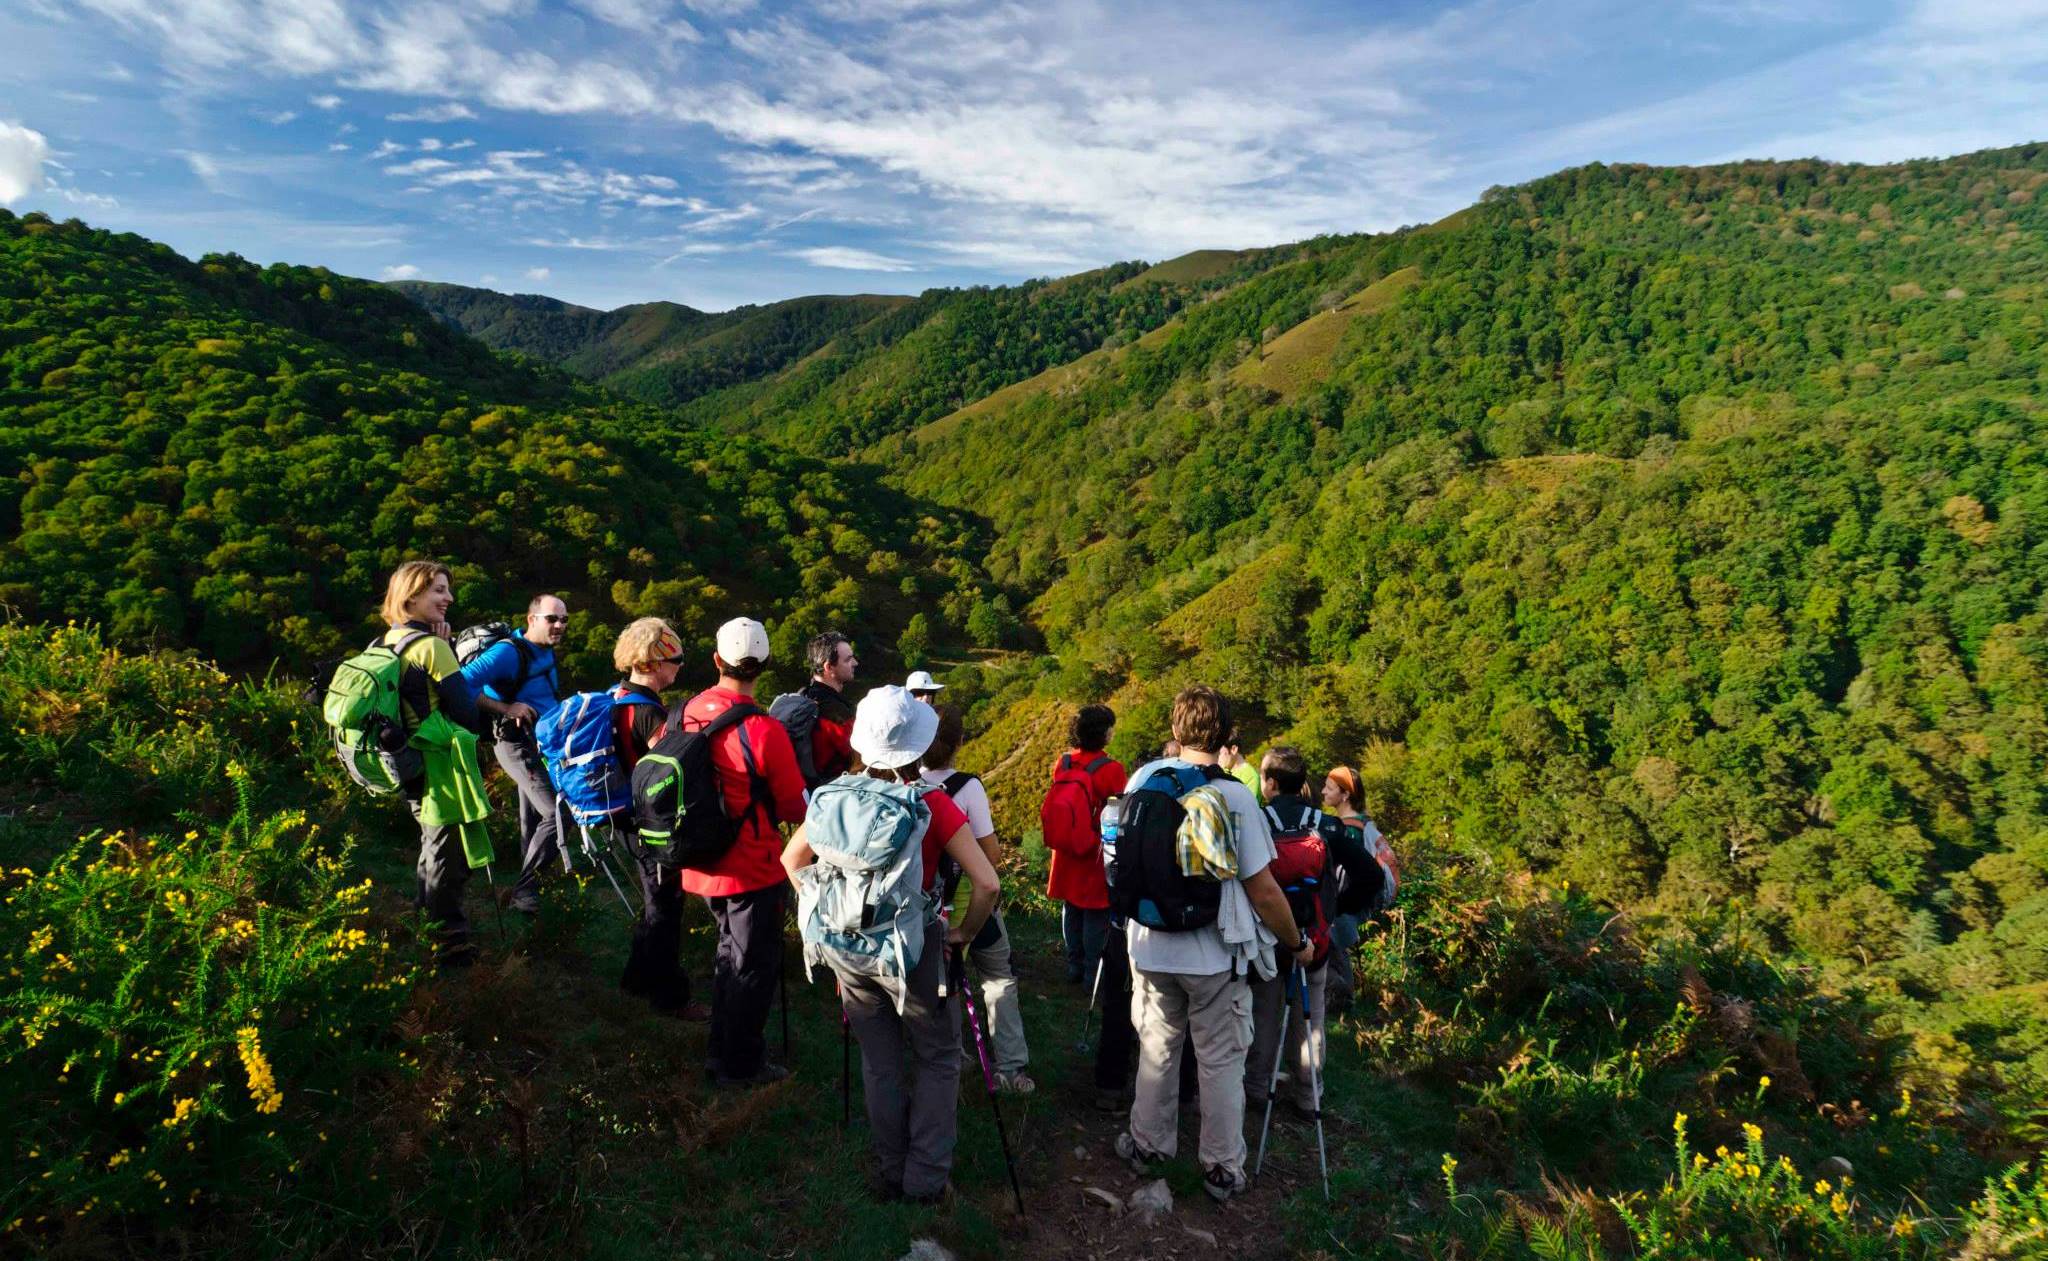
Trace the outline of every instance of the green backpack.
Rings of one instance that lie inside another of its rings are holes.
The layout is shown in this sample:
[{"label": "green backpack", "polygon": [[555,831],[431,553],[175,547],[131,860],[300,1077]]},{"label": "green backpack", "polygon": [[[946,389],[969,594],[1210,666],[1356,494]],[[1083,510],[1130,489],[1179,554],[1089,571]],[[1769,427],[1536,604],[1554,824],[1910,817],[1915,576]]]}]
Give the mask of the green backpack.
[{"label": "green backpack", "polygon": [[403,659],[406,651],[430,632],[414,631],[392,646],[380,640],[336,666],[322,701],[322,716],[328,726],[335,751],[352,781],[378,795],[396,794],[404,783],[418,778],[425,768],[421,752],[411,747],[398,691],[406,670],[413,667]]}]

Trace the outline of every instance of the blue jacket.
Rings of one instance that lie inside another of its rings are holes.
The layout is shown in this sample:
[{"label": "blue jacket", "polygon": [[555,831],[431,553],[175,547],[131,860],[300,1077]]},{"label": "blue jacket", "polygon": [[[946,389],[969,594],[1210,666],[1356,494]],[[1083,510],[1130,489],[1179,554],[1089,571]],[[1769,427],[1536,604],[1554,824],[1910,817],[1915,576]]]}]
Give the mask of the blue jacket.
[{"label": "blue jacket", "polygon": [[[553,650],[526,641],[523,631],[514,631],[514,639],[520,642],[500,641],[476,656],[460,672],[473,691],[502,702],[520,701],[532,707],[538,720],[558,704],[558,681]],[[515,695],[510,694],[519,677],[522,651],[528,659],[527,676]]]}]

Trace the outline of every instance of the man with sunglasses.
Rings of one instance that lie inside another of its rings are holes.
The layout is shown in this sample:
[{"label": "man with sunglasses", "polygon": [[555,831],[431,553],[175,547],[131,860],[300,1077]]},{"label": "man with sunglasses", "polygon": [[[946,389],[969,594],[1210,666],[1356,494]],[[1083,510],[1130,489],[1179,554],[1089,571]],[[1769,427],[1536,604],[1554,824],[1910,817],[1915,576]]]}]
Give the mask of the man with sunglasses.
[{"label": "man with sunglasses", "polygon": [[554,790],[535,740],[535,724],[559,703],[559,689],[554,648],[564,639],[570,616],[565,601],[545,592],[530,600],[525,627],[480,652],[461,669],[465,681],[475,694],[480,712],[492,722],[496,760],[517,789],[522,862],[509,902],[515,910],[530,915],[539,911],[538,887],[544,870],[560,857]]}]

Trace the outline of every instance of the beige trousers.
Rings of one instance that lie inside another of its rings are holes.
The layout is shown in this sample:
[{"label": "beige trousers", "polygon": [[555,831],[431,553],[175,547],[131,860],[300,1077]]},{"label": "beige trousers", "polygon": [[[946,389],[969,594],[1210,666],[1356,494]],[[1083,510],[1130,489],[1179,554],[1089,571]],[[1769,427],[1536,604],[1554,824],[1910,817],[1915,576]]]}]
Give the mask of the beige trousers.
[{"label": "beige trousers", "polygon": [[1139,1047],[1139,1065],[1129,1131],[1143,1150],[1172,1157],[1177,1147],[1179,1063],[1185,1044],[1191,1041],[1197,1061],[1200,1107],[1199,1159],[1205,1171],[1220,1165],[1242,1179],[1246,1152],[1243,1130],[1245,1062],[1252,1035],[1251,993],[1246,981],[1232,974],[1190,975],[1133,969],[1133,1016]]}]

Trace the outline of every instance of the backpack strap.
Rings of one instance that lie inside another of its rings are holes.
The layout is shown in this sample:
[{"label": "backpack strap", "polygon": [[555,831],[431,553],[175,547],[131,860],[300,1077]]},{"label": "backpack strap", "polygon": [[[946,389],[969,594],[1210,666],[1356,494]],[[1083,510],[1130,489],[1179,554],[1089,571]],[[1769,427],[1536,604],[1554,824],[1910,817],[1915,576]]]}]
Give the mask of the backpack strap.
[{"label": "backpack strap", "polygon": [[1271,828],[1276,835],[1290,830],[1282,821],[1275,807],[1268,803],[1263,809]]},{"label": "backpack strap", "polygon": [[1106,754],[1100,754],[1083,768],[1091,777],[1111,760]]},{"label": "backpack strap", "polygon": [[1062,755],[1058,765],[1056,769],[1056,773],[1064,772],[1072,768],[1072,755],[1068,753]]},{"label": "backpack strap", "polygon": [[534,648],[523,636],[515,634],[510,637],[518,664],[511,690],[510,702],[517,702],[520,694],[531,676]]},{"label": "backpack strap", "polygon": [[[424,639],[432,637],[432,631],[412,630],[400,639],[395,645],[387,643],[385,637],[381,636],[371,645],[387,647],[401,663],[402,677],[405,671],[416,672],[423,679],[426,674],[424,668],[405,660],[405,654],[413,645]],[[433,686],[430,678],[427,682],[428,701],[426,710],[431,711]],[[426,719],[427,711],[414,714],[414,728]],[[409,707],[405,704],[403,683],[401,681],[400,692],[401,710]]]},{"label": "backpack strap", "polygon": [[955,797],[967,784],[977,781],[978,777],[971,772],[955,771],[955,773],[947,777],[940,786],[945,790],[949,797]]},{"label": "backpack strap", "polygon": [[730,706],[698,730],[707,741],[737,726],[744,773],[747,777],[749,802],[744,819],[760,809],[773,823],[772,798],[768,797],[765,776],[760,773],[746,728],[741,724],[749,717],[765,715],[766,711],[751,703],[741,703]]}]

